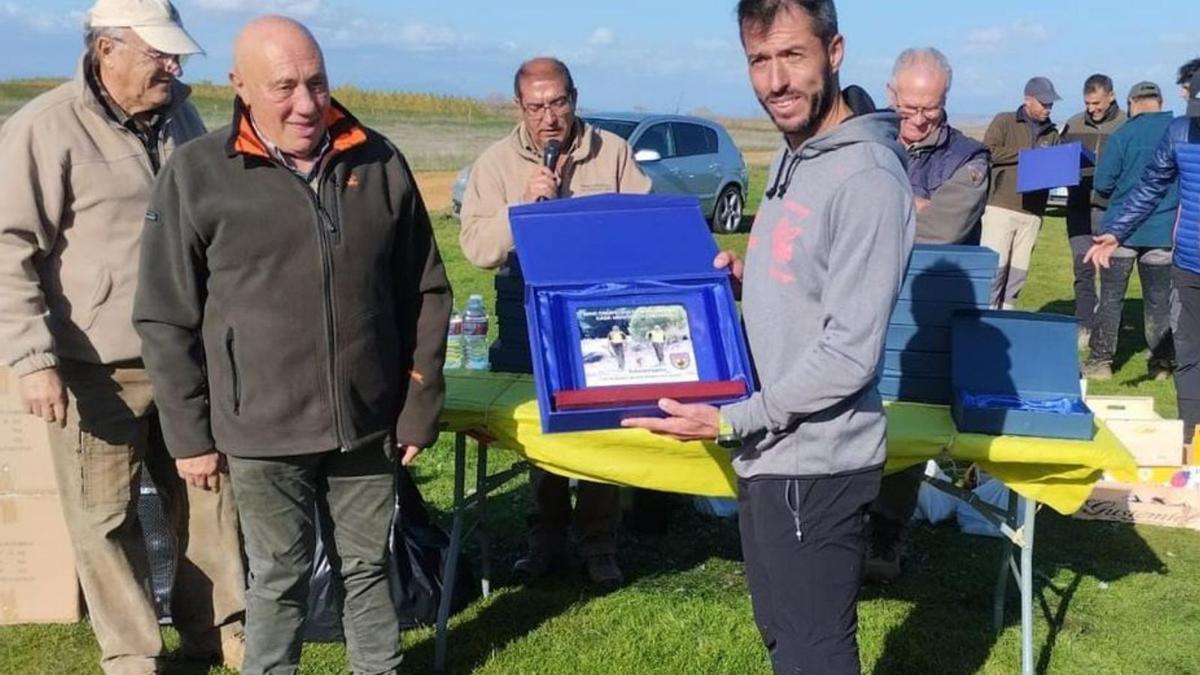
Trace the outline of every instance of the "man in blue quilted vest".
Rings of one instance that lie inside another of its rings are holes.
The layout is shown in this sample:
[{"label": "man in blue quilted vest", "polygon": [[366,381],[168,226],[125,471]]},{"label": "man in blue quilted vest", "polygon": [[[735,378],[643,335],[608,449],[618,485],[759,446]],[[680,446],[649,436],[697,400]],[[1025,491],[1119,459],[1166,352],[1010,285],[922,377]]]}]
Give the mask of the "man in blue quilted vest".
[{"label": "man in blue quilted vest", "polygon": [[1171,323],[1174,336],[1177,362],[1175,376],[1179,413],[1184,422],[1184,442],[1190,442],[1196,425],[1200,420],[1200,72],[1194,72],[1184,87],[1188,100],[1186,114],[1172,121],[1136,187],[1125,202],[1119,215],[1106,223],[1103,234],[1097,236],[1085,260],[1093,261],[1102,268],[1109,269],[1113,253],[1150,217],[1178,179],[1179,183],[1179,208],[1174,235]]}]

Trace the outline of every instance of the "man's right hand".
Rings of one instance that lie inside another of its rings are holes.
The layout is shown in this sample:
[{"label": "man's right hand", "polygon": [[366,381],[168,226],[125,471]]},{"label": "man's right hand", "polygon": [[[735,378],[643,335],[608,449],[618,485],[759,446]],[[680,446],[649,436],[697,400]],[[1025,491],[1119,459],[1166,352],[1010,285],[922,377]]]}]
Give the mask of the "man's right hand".
[{"label": "man's right hand", "polygon": [[48,368],[21,376],[19,380],[19,388],[26,412],[42,419],[48,423],[55,423],[62,427],[66,426],[67,391],[55,368]]},{"label": "man's right hand", "polygon": [[1083,257],[1084,264],[1091,263],[1101,268],[1106,269],[1110,267],[1110,262],[1112,255],[1121,244],[1113,234],[1103,234],[1092,238],[1094,243],[1088,250]]},{"label": "man's right hand", "polygon": [[713,264],[716,269],[729,269],[731,277],[733,290],[735,299],[741,300],[742,286],[742,282],[744,271],[744,264],[741,258],[734,251],[726,250],[720,252],[714,260]]},{"label": "man's right hand", "polygon": [[538,166],[531,174],[522,197],[523,203],[537,202],[539,198],[554,199],[558,197],[559,179],[551,170],[544,166]]}]

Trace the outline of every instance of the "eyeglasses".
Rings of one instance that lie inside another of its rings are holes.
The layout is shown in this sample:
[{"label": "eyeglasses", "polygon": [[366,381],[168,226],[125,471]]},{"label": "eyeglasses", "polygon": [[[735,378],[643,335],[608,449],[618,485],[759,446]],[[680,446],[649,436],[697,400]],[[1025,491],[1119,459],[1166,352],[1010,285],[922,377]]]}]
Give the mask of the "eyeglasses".
[{"label": "eyeglasses", "polygon": [[118,37],[110,37],[112,41],[120,43],[141,54],[148,59],[161,65],[168,66],[175,64],[182,68],[187,59],[188,55],[174,54],[167,53],[151,48],[145,48]]},{"label": "eyeglasses", "polygon": [[540,117],[544,112],[548,110],[555,114],[560,114],[568,110],[572,105],[572,100],[569,95],[565,95],[545,103],[522,103],[522,107],[525,113],[533,117]]},{"label": "eyeglasses", "polygon": [[940,106],[926,108],[911,106],[901,106],[899,105],[895,107],[897,112],[902,118],[909,119],[914,118],[919,116],[928,121],[936,121],[940,119],[943,114],[944,107]]}]

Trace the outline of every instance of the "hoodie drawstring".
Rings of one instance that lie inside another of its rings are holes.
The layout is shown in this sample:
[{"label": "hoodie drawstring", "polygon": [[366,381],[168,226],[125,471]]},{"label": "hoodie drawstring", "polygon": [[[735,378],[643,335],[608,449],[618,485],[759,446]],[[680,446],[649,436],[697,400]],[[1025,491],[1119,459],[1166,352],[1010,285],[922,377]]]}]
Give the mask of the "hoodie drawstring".
[{"label": "hoodie drawstring", "polygon": [[798,154],[785,153],[783,160],[781,161],[772,185],[765,193],[767,199],[773,199],[777,196],[781,198],[785,195],[795,172],[801,159]]}]

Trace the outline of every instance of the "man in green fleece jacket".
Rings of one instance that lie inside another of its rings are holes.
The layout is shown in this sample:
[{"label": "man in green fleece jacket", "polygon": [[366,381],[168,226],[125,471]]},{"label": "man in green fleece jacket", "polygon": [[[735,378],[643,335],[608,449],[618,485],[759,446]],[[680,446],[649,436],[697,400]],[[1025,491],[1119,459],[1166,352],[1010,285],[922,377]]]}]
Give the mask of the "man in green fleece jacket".
[{"label": "man in green fleece jacket", "polygon": [[1033,77],[1025,84],[1023,104],[1014,112],[996,114],[985,133],[984,144],[989,147],[992,161],[989,199],[982,220],[981,244],[996,251],[1000,259],[992,290],[991,303],[994,308],[1012,309],[1028,277],[1030,259],[1040,230],[1048,196],[1048,189],[1019,194],[1016,189],[1019,154],[1022,150],[1055,145],[1059,139],[1058,130],[1050,118],[1054,103],[1060,99],[1051,81],[1044,77]]},{"label": "man in green fleece jacket", "polygon": [[167,443],[180,475],[196,486],[213,486],[222,453],[227,456],[250,568],[246,607],[245,674],[294,672],[299,661],[318,511],[330,519],[330,560],[345,589],[343,618],[353,672],[396,673],[400,663],[399,624],[387,583],[388,545],[394,513],[396,461],[407,463],[436,439],[445,389],[441,375],[452,296],[425,208],[403,155],[381,135],[361,125],[331,97],[321,49],[306,28],[289,19],[267,15],[250,22],[235,41],[232,80],[237,95],[233,124],[182,147],[159,175],[147,214],[134,319],[143,341]]},{"label": "man in green fleece jacket", "polygon": [[876,112],[869,98],[857,86],[840,90],[838,76],[846,43],[838,32],[836,10],[831,0],[742,0],[737,7],[741,34],[754,91],[785,140],[772,166],[763,200],[751,232],[744,265],[728,251],[716,263],[731,269],[736,287],[741,286],[743,318],[760,386],[747,400],[721,407],[661,401],[667,419],[631,419],[624,422],[683,440],[715,440],[733,448],[733,466],[738,475],[739,526],[754,616],[776,672],[859,673],[856,603],[865,563],[867,507],[878,494],[885,459],[886,421],[876,384],[888,321],[901,287],[914,238],[916,210],[905,166],[906,150],[897,140],[900,120],[895,112]]}]

